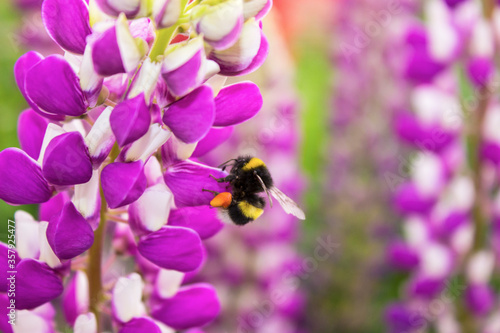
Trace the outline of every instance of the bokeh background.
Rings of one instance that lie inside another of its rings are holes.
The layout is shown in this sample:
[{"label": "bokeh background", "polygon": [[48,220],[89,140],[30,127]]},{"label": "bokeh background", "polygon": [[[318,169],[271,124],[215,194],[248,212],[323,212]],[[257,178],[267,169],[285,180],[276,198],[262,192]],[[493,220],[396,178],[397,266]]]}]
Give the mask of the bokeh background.
[{"label": "bokeh background", "polygon": [[[294,236],[287,236],[287,242],[301,259],[314,257],[319,238],[326,237],[336,244],[335,249],[324,261],[317,261],[300,279],[300,292],[296,301],[300,304],[289,317],[293,317],[295,328],[289,332],[317,332],[366,333],[387,331],[384,314],[388,305],[399,298],[407,275],[391,269],[386,262],[386,248],[399,232],[400,217],[396,214],[391,201],[395,191],[385,176],[392,171],[396,174],[409,150],[395,138],[392,121],[392,106],[389,102],[404,89],[393,76],[391,69],[387,65],[388,43],[398,28],[397,17],[359,49],[354,52],[346,48],[360,29],[391,1],[347,0],[316,0],[312,1],[274,0],[274,7],[263,23],[272,47],[270,56],[265,65],[249,78],[261,85],[267,110],[294,110],[278,113],[278,117],[291,116],[289,126],[293,131],[292,153],[286,160],[294,173],[285,182],[290,194],[304,207],[307,217],[305,222],[294,225]],[[27,106],[14,83],[13,67],[17,58],[25,52],[27,41],[43,52],[50,49],[41,31],[39,14],[14,0],[1,0],[0,5],[0,110],[0,150],[19,145],[16,136],[17,115]],[[254,260],[241,254],[249,249],[257,258],[263,244],[244,237],[247,231],[227,227],[209,246],[217,258],[205,272],[206,276],[218,279],[217,266],[237,264],[239,260]],[[261,115],[236,132],[237,139],[230,141],[206,158],[206,162],[215,164],[248,148],[257,155],[267,154],[271,160],[273,152],[264,150],[266,124],[274,119]],[[36,206],[12,207],[0,201],[0,238],[5,237],[7,228],[1,227],[20,208],[37,216]],[[235,332],[235,319],[225,317],[215,327],[213,332]],[[217,286],[226,294],[243,287],[238,283],[220,280]],[[267,242],[263,256],[272,256],[273,245]],[[229,261],[221,259],[225,250],[236,256]],[[417,1],[395,1],[402,6],[414,6]],[[259,228],[275,230],[272,219]],[[289,333],[270,328],[265,332]],[[261,236],[261,231],[249,230]]]},{"label": "bokeh background", "polygon": [[[377,173],[374,157],[380,158],[378,151],[396,149],[386,145],[379,147],[370,140],[372,136],[389,136],[384,119],[380,119],[382,104],[377,104],[380,82],[365,82],[363,87],[355,87],[359,80],[345,66],[343,72],[336,60],[339,40],[338,2],[334,0],[299,1],[275,0],[273,9],[264,22],[273,27],[272,35],[268,34],[272,45],[276,44],[265,66],[250,79],[267,76],[276,66],[284,72],[276,70],[271,74],[288,82],[287,93],[293,97],[297,114],[296,130],[300,135],[295,158],[288,162],[296,164],[301,173],[293,181],[304,184],[303,190],[294,195],[305,209],[308,219],[300,225],[295,245],[303,257],[312,256],[319,236],[328,235],[337,243],[336,252],[301,280],[300,287],[305,296],[305,305],[299,322],[304,332],[383,332],[383,306],[397,294],[397,277],[382,272],[384,236],[394,223],[385,203],[387,187]],[[49,41],[44,39],[38,12],[22,5],[23,1],[6,0],[0,2],[0,46],[0,97],[1,103],[0,150],[14,146],[19,147],[16,135],[17,115],[27,107],[14,81],[13,67],[17,58],[27,50],[26,42],[43,52]],[[37,206],[12,207],[0,201],[0,223],[13,218],[15,210],[24,209],[36,216]],[[351,110],[336,111],[340,90],[344,90],[344,98],[358,100],[360,109],[350,106]],[[258,122],[249,121],[250,131],[259,132]],[[0,237],[5,237],[7,228],[0,228]],[[363,15],[363,7],[357,7],[358,15]],[[264,95],[266,103],[273,97]],[[348,19],[355,19],[353,13],[349,13]],[[352,89],[363,89],[358,91],[348,91],[350,84]],[[284,61],[287,65],[279,67]],[[357,120],[341,119],[347,117]]]}]

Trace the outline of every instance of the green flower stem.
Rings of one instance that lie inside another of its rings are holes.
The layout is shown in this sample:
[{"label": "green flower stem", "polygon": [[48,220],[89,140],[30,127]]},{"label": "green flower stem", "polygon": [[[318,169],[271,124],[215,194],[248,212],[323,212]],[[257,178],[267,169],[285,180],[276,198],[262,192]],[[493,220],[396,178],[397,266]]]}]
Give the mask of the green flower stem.
[{"label": "green flower stem", "polygon": [[[102,325],[100,313],[102,312],[101,303],[105,300],[103,292],[102,279],[102,261],[104,238],[107,219],[108,221],[108,207],[104,195],[102,185],[100,187],[101,204],[100,213],[100,220],[98,228],[94,233],[94,242],[88,253],[87,275],[89,283],[89,310],[94,313],[98,327],[97,332],[101,332]],[[120,151],[116,142],[110,154],[110,163],[114,162]]]},{"label": "green flower stem", "polygon": [[100,304],[104,299],[102,290],[102,274],[101,270],[102,264],[102,253],[107,216],[107,204],[104,198],[102,187],[100,189],[101,199],[100,221],[98,229],[94,232],[94,242],[89,251],[89,259],[87,269],[87,274],[89,282],[89,310],[94,313],[98,326],[98,332],[101,332],[100,312],[101,314]]},{"label": "green flower stem", "polygon": [[158,31],[154,44],[150,53],[150,59],[155,62],[159,56],[163,55],[165,51],[176,31],[179,25],[175,23],[175,25]]},{"label": "green flower stem", "polygon": [[190,6],[186,6],[189,0],[182,0],[181,4],[181,8],[184,8],[183,12],[182,12],[178,21],[173,26],[163,29],[157,31],[157,35],[151,51],[149,56],[152,61],[157,61],[158,57],[163,55],[172,38],[177,30],[179,26],[186,22],[186,16],[185,14],[190,8],[193,4],[190,4]]}]

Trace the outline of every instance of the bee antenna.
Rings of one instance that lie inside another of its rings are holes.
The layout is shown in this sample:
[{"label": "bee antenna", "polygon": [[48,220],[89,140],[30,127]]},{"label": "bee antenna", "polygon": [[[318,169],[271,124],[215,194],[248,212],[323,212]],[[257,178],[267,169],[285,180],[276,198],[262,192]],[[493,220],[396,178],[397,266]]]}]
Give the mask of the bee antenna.
[{"label": "bee antenna", "polygon": [[267,194],[269,203],[271,208],[272,208],[273,205],[271,196],[270,195],[269,191],[265,185],[265,184],[261,178],[258,174],[255,174],[255,175],[259,181],[262,187],[266,193]]},{"label": "bee antenna", "polygon": [[235,159],[231,159],[227,161],[218,166],[219,169],[224,167],[225,168],[230,162],[235,161],[237,160]]}]

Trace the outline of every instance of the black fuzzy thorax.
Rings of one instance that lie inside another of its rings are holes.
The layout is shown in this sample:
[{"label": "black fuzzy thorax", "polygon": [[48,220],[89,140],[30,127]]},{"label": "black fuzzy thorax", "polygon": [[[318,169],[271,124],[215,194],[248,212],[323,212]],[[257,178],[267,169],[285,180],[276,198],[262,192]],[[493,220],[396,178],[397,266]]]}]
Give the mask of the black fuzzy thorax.
[{"label": "black fuzzy thorax", "polygon": [[253,157],[247,156],[237,158],[230,172],[232,176],[231,185],[235,194],[242,193],[242,198],[247,194],[261,193],[265,191],[257,177],[258,176],[261,178],[266,188],[269,189],[273,186],[273,180],[269,171],[265,165],[260,166],[246,170],[243,169]]}]

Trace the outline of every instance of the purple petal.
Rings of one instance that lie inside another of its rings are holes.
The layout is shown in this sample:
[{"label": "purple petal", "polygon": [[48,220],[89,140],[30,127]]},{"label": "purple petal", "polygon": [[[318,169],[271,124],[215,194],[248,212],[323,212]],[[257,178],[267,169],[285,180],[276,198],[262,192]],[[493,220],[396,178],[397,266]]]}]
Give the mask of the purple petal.
[{"label": "purple petal", "polygon": [[159,308],[152,312],[152,316],[156,319],[177,330],[182,330],[205,325],[215,319],[218,315],[220,311],[220,304],[215,290],[211,285],[205,284],[195,284],[181,289],[174,297],[164,300]]},{"label": "purple petal", "polygon": [[496,165],[500,165],[500,144],[497,143],[492,141],[487,141],[483,143],[482,143],[480,151],[481,158],[485,159],[490,161]]},{"label": "purple petal", "polygon": [[166,109],[163,117],[163,121],[171,130],[177,138],[186,143],[194,143],[198,141],[206,135],[210,129],[214,120],[214,105],[213,92],[210,87],[203,85],[192,92],[183,98],[172,104]]},{"label": "purple petal", "polygon": [[469,77],[473,84],[477,87],[483,87],[489,83],[494,72],[495,68],[493,61],[487,57],[474,57],[468,61],[467,66],[467,73]]},{"label": "purple petal", "polygon": [[145,332],[152,333],[161,333],[161,329],[155,324],[153,320],[148,318],[142,317],[140,318],[135,318],[123,325],[119,332],[120,333],[141,333]]},{"label": "purple petal", "polygon": [[146,188],[147,180],[144,173],[142,161],[135,161],[137,162],[125,163],[114,162],[108,165],[102,170],[101,177],[101,182],[105,198],[110,208],[115,208],[132,203],[140,197]]},{"label": "purple petal", "polygon": [[18,310],[35,308],[61,295],[63,291],[63,285],[61,280],[54,271],[44,264],[32,259],[24,259],[17,265],[16,284],[16,296],[15,294],[16,307]]},{"label": "purple petal", "polygon": [[206,206],[202,206],[198,207],[186,207],[177,209],[171,211],[168,221],[168,226],[178,226],[190,228],[196,231],[199,235],[201,239],[206,239],[213,236],[223,228],[223,223],[217,218],[217,210]]},{"label": "purple petal", "polygon": [[148,131],[151,121],[151,117],[148,106],[145,104],[144,94],[141,94],[131,99],[126,100],[116,106],[112,112],[110,118],[111,127],[118,143],[120,147],[133,142],[143,136]]},{"label": "purple petal", "polygon": [[53,216],[61,211],[64,205],[69,199],[67,192],[60,192],[48,201],[44,203],[39,205],[39,221],[49,221]]},{"label": "purple petal", "polygon": [[269,44],[263,32],[261,32],[261,41],[259,49],[257,53],[248,66],[244,69],[236,72],[232,72],[228,70],[224,71],[226,74],[221,73],[222,75],[235,76],[246,75],[251,73],[258,69],[266,60],[269,53]]},{"label": "purple petal", "polygon": [[436,200],[435,198],[424,198],[418,191],[415,185],[411,184],[405,184],[399,188],[397,193],[395,197],[395,205],[399,212],[406,214],[414,213],[418,213],[425,214],[429,212],[434,205]]},{"label": "purple petal", "polygon": [[263,102],[261,94],[258,86],[251,82],[241,82],[239,83],[224,87],[219,93],[215,99],[216,116],[215,117],[214,126],[229,126],[241,123],[255,116],[262,106]]},{"label": "purple petal", "polygon": [[80,86],[79,79],[71,67],[63,57],[59,55],[52,55],[39,62],[26,73],[25,89],[28,96],[39,108],[49,113],[58,115],[79,116],[85,113],[88,105]]},{"label": "purple petal", "polygon": [[467,306],[476,316],[485,316],[491,311],[495,304],[496,296],[494,290],[490,286],[483,284],[477,284],[468,286],[465,292],[465,298]]},{"label": "purple petal", "polygon": [[5,292],[9,289],[8,284],[10,284],[7,278],[10,276],[9,271],[15,271],[15,268],[20,260],[21,260],[16,251],[15,248],[9,250],[8,245],[0,242],[0,261],[1,259],[0,266],[0,292]]},{"label": "purple petal", "polygon": [[170,71],[164,69],[162,72],[162,76],[167,85],[169,93],[170,93],[176,96],[183,96],[200,84],[199,73],[204,55],[204,51],[200,50],[193,56],[183,64],[177,68]]},{"label": "purple petal", "polygon": [[456,7],[463,2],[465,1],[463,0],[445,0],[445,2],[449,7],[454,8]]},{"label": "purple petal", "polygon": [[8,148],[0,153],[0,168],[2,171],[0,174],[0,199],[12,204],[32,204],[45,202],[50,199],[52,192],[47,182],[42,175],[42,171],[39,165],[23,151],[17,148]]},{"label": "purple petal", "polygon": [[60,135],[51,140],[46,149],[43,160],[43,176],[51,183],[59,186],[81,184],[88,182],[92,176],[92,164],[87,147],[82,136],[79,132],[69,132]]},{"label": "purple petal", "polygon": [[14,67],[14,71],[16,82],[23,96],[32,109],[36,112],[47,118],[55,120],[63,120],[65,116],[57,115],[53,115],[45,112],[39,109],[37,105],[30,99],[26,92],[25,83],[26,73],[35,65],[43,59],[42,55],[34,51],[30,51],[19,58]]},{"label": "purple petal", "polygon": [[387,252],[387,258],[390,264],[396,268],[407,271],[411,270],[418,267],[420,261],[418,254],[415,250],[411,249],[406,243],[400,242],[391,245]]},{"label": "purple petal", "polygon": [[62,48],[73,53],[83,54],[86,46],[86,37],[92,33],[89,20],[89,12],[87,4],[82,0],[74,0],[70,1],[64,0],[44,0],[42,7],[42,16],[44,24],[50,37]]},{"label": "purple petal", "polygon": [[62,299],[63,297],[62,303],[63,307],[62,308],[64,316],[67,322],[73,327],[77,318],[80,314],[84,314],[88,312],[88,307],[89,303],[88,298],[88,280],[86,274],[82,271],[76,271],[74,275],[66,287]]},{"label": "purple petal", "polygon": [[212,178],[211,175],[217,178],[222,178],[228,175],[219,169],[207,167],[201,164],[190,161],[183,161],[175,164],[169,167],[164,175],[164,179],[166,184],[170,189],[174,195],[174,199],[177,207],[195,206],[208,205],[213,198],[213,194],[203,191],[203,189],[221,192],[228,191],[228,183],[219,183]]},{"label": "purple petal", "polygon": [[162,268],[175,270],[183,272],[187,272],[195,270],[200,266],[203,259],[203,252],[200,238],[197,233],[190,229],[181,227],[171,227],[167,226],[146,236],[139,241],[138,248],[139,253],[147,259]]},{"label": "purple petal", "polygon": [[234,127],[225,127],[217,128],[215,127],[210,129],[210,130],[204,138],[199,141],[191,157],[200,157],[206,154],[211,151],[230,138],[234,130]]},{"label": "purple petal", "polygon": [[73,203],[69,200],[65,205],[60,214],[53,216],[49,223],[47,231],[47,239],[51,247],[59,259],[71,259],[81,254],[87,250],[92,246],[94,239],[94,234],[92,228],[85,218],[78,212]]},{"label": "purple petal", "polygon": [[409,309],[403,304],[391,304],[387,309],[385,313],[385,319],[387,323],[390,328],[390,333],[398,333],[409,332],[420,329],[426,325],[427,321],[423,316],[420,311],[413,311]]},{"label": "purple petal", "polygon": [[409,79],[418,83],[424,83],[431,82],[435,76],[445,69],[447,67],[443,64],[433,59],[427,50],[416,49],[409,55],[407,60],[405,72],[405,76]]},{"label": "purple petal", "polygon": [[250,22],[245,23],[239,40],[232,46],[225,50],[213,50],[208,59],[216,61],[220,68],[220,74],[227,76],[237,76],[251,73],[263,64],[269,52],[269,45],[265,36],[258,24]]},{"label": "purple petal", "polygon": [[24,111],[19,115],[17,129],[19,142],[22,149],[32,158],[36,160],[38,159],[43,140],[48,123],[46,119],[30,109]]},{"label": "purple petal", "polygon": [[92,47],[92,58],[94,63],[94,67],[97,73],[103,76],[110,76],[121,73],[126,73],[117,40],[116,28],[112,27],[104,32],[97,41],[95,41]]},{"label": "purple petal", "polygon": [[419,277],[410,282],[409,291],[412,296],[426,299],[431,300],[444,290],[445,286],[445,281],[439,278]]}]

